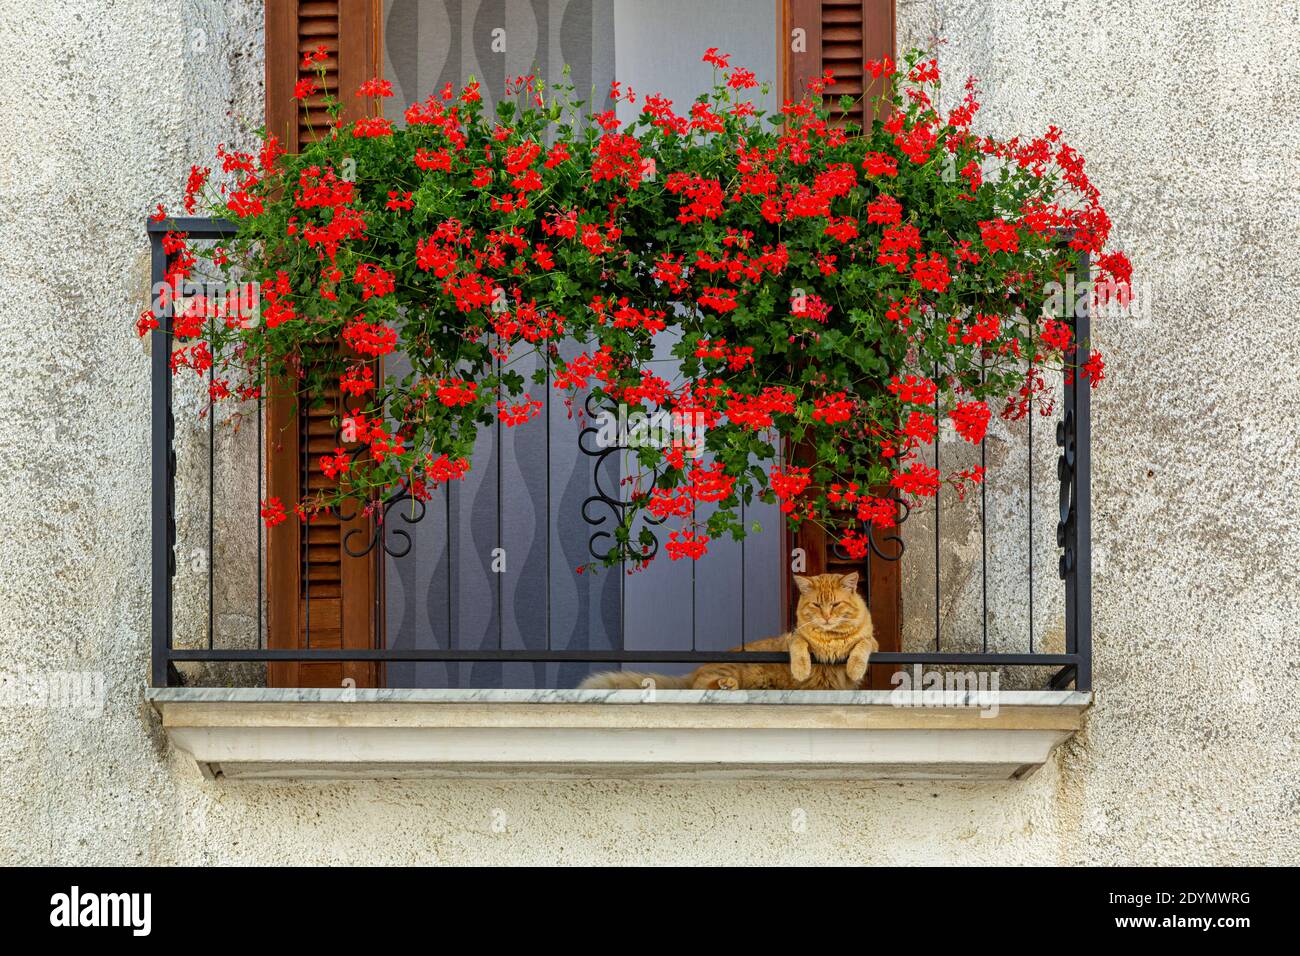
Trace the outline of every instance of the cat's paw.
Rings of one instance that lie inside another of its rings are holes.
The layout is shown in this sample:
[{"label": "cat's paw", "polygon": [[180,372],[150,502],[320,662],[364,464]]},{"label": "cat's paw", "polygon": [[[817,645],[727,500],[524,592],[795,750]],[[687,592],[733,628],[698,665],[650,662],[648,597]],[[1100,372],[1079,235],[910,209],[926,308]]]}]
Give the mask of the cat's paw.
[{"label": "cat's paw", "polygon": [[739,690],[739,683],[737,679],[733,677],[723,677],[716,680],[716,688],[720,690]]},{"label": "cat's paw", "polygon": [[850,658],[846,665],[846,673],[851,680],[856,682],[862,680],[866,673],[868,665],[867,659],[860,659]]},{"label": "cat's paw", "polygon": [[793,678],[797,681],[802,682],[807,680],[811,677],[812,667],[810,659],[797,658],[791,660],[791,673]]}]

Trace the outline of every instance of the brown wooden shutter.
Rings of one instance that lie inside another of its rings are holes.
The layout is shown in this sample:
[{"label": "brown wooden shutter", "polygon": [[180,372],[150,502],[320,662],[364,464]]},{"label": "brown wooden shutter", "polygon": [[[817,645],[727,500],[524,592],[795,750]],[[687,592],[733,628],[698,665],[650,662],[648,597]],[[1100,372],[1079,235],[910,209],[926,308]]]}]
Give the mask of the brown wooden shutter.
[{"label": "brown wooden shutter", "polygon": [[[871,95],[878,92],[883,80],[873,80],[863,69],[864,62],[895,56],[895,0],[784,0],[784,21],[785,99],[797,99],[811,81],[830,69],[837,81],[825,91],[825,101],[837,110],[836,119],[864,125],[864,108]],[[857,100],[846,114],[838,114],[838,99],[846,93]],[[796,41],[803,50],[795,52]],[[802,35],[796,37],[795,30],[803,30]]]},{"label": "brown wooden shutter", "polygon": [[[783,0],[783,37],[778,39],[783,53],[785,98],[798,99],[809,82],[830,69],[836,81],[825,93],[827,104],[837,108],[839,97],[847,93],[859,100],[841,120],[864,125],[864,103],[878,88],[863,68],[866,61],[895,55],[894,0]],[[804,549],[808,574],[860,572],[860,587],[869,597],[874,630],[881,651],[901,651],[901,579],[899,562],[885,560],[874,554],[859,561],[838,558],[820,527],[806,525],[788,539],[791,546]],[[893,665],[873,665],[864,686],[888,690]],[[876,538],[885,554],[894,554],[896,546],[884,541],[893,531],[878,528]],[[787,581],[786,597],[790,618],[798,596],[791,581]],[[796,464],[804,457],[805,449],[794,449]]]},{"label": "brown wooden shutter", "polygon": [[[375,645],[382,614],[376,598],[381,567],[376,553],[356,558],[347,553],[346,542],[356,550],[369,540],[372,526],[354,505],[341,509],[351,520],[324,514],[308,525],[291,518],[268,531],[267,606],[269,648],[368,648]],[[358,85],[379,72],[379,0],[338,0],[334,2],[267,0],[265,13],[266,121],[268,132],[280,136],[290,153],[325,133],[329,122],[319,100],[307,102],[307,115],[292,97],[295,82],[316,72],[301,66],[302,55],[323,45],[330,56],[325,62],[327,89],[341,99],[345,120],[357,119],[371,102],[354,96]],[[279,497],[289,509],[305,495],[332,487],[320,468],[319,458],[338,446],[338,424],[344,411],[340,394],[334,389],[316,404],[284,387],[272,387],[267,400],[267,495]],[[338,687],[349,678],[361,687],[378,685],[381,669],[370,662],[276,662],[268,667],[268,686]]]}]

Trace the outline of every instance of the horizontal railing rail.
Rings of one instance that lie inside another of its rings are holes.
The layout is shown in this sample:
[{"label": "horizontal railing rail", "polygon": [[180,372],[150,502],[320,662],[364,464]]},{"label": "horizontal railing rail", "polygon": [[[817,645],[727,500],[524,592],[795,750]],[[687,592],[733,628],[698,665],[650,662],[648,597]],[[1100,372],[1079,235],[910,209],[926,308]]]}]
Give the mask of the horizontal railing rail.
[{"label": "horizontal railing rail", "polygon": [[[713,662],[785,662],[787,654],[734,650],[602,648],[550,648],[534,648],[392,647],[378,635],[372,648],[311,647],[267,648],[262,627],[266,557],[259,526],[257,541],[257,647],[216,647],[213,597],[216,554],[208,555],[208,648],[176,647],[174,639],[174,582],[177,571],[176,481],[177,477],[176,425],[171,366],[173,307],[169,297],[155,309],[158,325],[151,333],[152,488],[151,573],[152,684],[172,687],[185,683],[177,664],[307,662],[447,663],[694,664]],[[1029,454],[1029,650],[1024,653],[988,650],[988,607],[987,502],[980,504],[983,587],[983,641],[981,651],[943,651],[940,638],[939,565],[940,546],[938,514],[935,521],[935,650],[873,653],[872,664],[1002,668],[1041,667],[1053,670],[1047,687],[1092,689],[1090,501],[1090,387],[1069,374],[1063,382],[1062,419],[1057,425],[1059,504],[1055,543],[1060,550],[1058,573],[1064,588],[1064,653],[1034,651],[1033,516],[1033,453]],[[146,223],[151,246],[151,289],[164,282],[169,264],[162,239],[169,230],[185,233],[190,241],[217,241],[235,234],[237,226],[225,220],[191,217]],[[1087,308],[1070,309],[1075,353],[1069,361],[1077,369],[1085,358],[1091,333]],[[213,503],[215,442],[208,441],[208,498]],[[1090,263],[1081,256],[1075,280],[1087,281]],[[264,477],[259,445],[257,480],[259,501]],[[213,516],[210,509],[208,534],[211,540]]]}]

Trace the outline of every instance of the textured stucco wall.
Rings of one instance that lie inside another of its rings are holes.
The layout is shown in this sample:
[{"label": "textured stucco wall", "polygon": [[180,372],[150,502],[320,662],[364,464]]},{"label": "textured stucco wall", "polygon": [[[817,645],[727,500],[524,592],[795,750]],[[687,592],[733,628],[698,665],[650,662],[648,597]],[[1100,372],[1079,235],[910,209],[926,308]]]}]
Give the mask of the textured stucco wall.
[{"label": "textured stucco wall", "polygon": [[427,782],[282,785],[209,784],[167,746],[141,696],[147,669],[148,470],[147,361],[128,327],[144,289],[141,215],[153,202],[178,196],[185,168],[260,114],[260,5],[208,1],[40,5],[0,2],[0,67],[13,81],[0,94],[0,672],[102,671],[108,692],[99,718],[25,707],[0,709],[0,862],[728,862],[1297,862],[1298,607],[1294,557],[1300,546],[1290,495],[1300,476],[1296,429],[1300,390],[1293,294],[1300,285],[1300,126],[1290,65],[1300,56],[1300,12],[1295,3],[1023,0],[899,0],[900,34],[909,41],[946,36],[942,57],[951,74],[979,73],[989,94],[980,119],[997,132],[1032,131],[1055,120],[1088,158],[1139,274],[1152,285],[1147,315],[1097,327],[1112,364],[1095,406],[1096,636],[1098,702],[1082,735],[1030,781],[1010,786]]}]

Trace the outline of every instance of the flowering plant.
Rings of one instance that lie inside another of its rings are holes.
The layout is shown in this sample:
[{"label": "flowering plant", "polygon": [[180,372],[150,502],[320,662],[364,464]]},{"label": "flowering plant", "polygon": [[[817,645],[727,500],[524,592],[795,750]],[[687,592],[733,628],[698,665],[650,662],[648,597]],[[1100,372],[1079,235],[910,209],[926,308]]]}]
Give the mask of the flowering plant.
[{"label": "flowering plant", "polygon": [[[346,496],[376,511],[395,492],[421,497],[466,473],[479,427],[522,424],[540,413],[546,383],[570,395],[592,388],[599,401],[700,425],[703,447],[643,447],[630,452],[627,508],[608,562],[647,560],[655,539],[635,525],[639,511],[676,523],[665,549],[671,558],[699,557],[718,535],[744,536],[740,502],[778,499],[790,522],[820,522],[850,554],[864,554],[871,526],[893,523],[899,496],[921,497],[983,479],[979,468],[945,475],[924,462],[920,447],[934,441],[945,416],[963,440],[979,443],[999,399],[1003,416],[1022,417],[1041,401],[1047,366],[1100,381],[1101,356],[1072,340],[1070,324],[1043,312],[1044,290],[1073,270],[1082,251],[1112,285],[1127,286],[1131,269],[1123,253],[1105,251],[1111,224],[1077,154],[1054,127],[1039,137],[1001,141],[972,132],[979,101],[973,80],[952,110],[940,109],[938,65],[921,52],[865,65],[884,91],[865,109],[871,128],[858,129],[821,101],[829,73],[770,118],[750,103],[757,78],[711,48],[718,83],[681,112],[667,99],[614,86],[612,97],[640,110],[626,127],[612,110],[583,115],[567,86],[546,89],[521,76],[489,115],[476,84],[444,89],[406,110],[403,128],[377,114],[346,124],[339,104],[310,79],[298,83],[297,98],[324,97],[332,121],[324,136],[293,156],[265,132],[257,155],[218,149],[222,183],[198,166],[190,174],[184,205],[234,219],[239,230],[223,248],[200,254],[178,230],[167,233],[171,287],[191,276],[204,256],[261,293],[253,311],[194,296],[175,315],[172,368],[210,374],[213,399],[254,397],[283,382],[307,402],[337,388],[346,398],[339,447],[320,461],[339,493],[290,503],[303,519]],[[529,383],[514,367],[521,354],[536,351],[547,361]],[[660,337],[680,364],[679,382],[660,375]],[[381,359],[400,351],[411,363],[407,374],[386,373]],[[357,95],[391,96],[388,82],[373,79]],[[263,502],[267,521],[286,520],[285,502]],[[693,518],[700,502],[717,503],[704,523]],[[580,343],[578,354],[561,354],[560,339]],[[151,311],[138,322],[142,334],[158,322]]]}]

